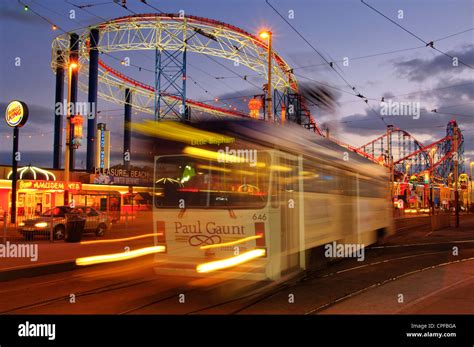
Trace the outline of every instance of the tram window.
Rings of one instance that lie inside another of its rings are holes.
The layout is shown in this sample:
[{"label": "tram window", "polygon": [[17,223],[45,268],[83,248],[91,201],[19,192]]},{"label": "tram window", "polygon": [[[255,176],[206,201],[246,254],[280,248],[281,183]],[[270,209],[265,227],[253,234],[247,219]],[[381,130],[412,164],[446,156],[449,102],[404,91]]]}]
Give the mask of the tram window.
[{"label": "tram window", "polygon": [[266,152],[257,152],[258,161],[255,166],[247,162],[235,163],[225,163],[183,155],[159,157],[155,167],[155,184],[154,199],[156,208],[215,208],[263,208],[268,198],[270,158]]},{"label": "tram window", "polygon": [[334,174],[333,176],[334,182],[331,193],[334,194],[341,195],[345,195],[345,188],[346,184],[345,179],[345,173],[339,170],[335,169],[333,170]]},{"label": "tram window", "polygon": [[298,165],[298,160],[294,160],[285,158],[280,158],[280,165],[277,165],[274,169],[274,171],[279,172],[280,188],[287,192],[297,192],[299,189],[299,178],[297,174],[298,170],[297,171]]},{"label": "tram window", "polygon": [[359,195],[363,197],[385,197],[387,194],[387,188],[386,184],[375,179],[371,180],[367,179],[359,179]]},{"label": "tram window", "polygon": [[370,185],[369,181],[365,179],[359,179],[359,195],[363,197],[367,197],[371,196],[371,192],[372,188]]},{"label": "tram window", "polygon": [[352,196],[356,195],[356,182],[355,177],[348,172],[344,171],[343,171],[340,178],[341,182],[342,190],[341,194],[348,196]]},{"label": "tram window", "polygon": [[272,173],[272,178],[271,199],[271,204],[272,208],[279,208],[280,206],[280,181],[279,172],[275,171],[273,172]]},{"label": "tram window", "polygon": [[313,164],[315,163],[310,162],[308,159],[304,158],[303,163],[303,169],[300,173],[300,177],[303,181],[303,188],[304,192],[316,192],[316,188],[315,186],[317,181],[316,179],[318,176],[316,169],[316,168]]},{"label": "tram window", "polygon": [[336,186],[336,179],[334,174],[327,168],[317,167],[315,163],[308,160],[304,160],[303,170],[300,174],[302,180],[303,178],[303,188],[305,192],[324,193],[329,194],[333,194]]},{"label": "tram window", "polygon": [[356,181],[354,176],[347,172],[333,167],[318,165],[315,163],[305,159],[303,169],[300,174],[300,178],[303,179],[304,192],[324,193],[331,194],[345,195],[347,196],[356,195]]}]

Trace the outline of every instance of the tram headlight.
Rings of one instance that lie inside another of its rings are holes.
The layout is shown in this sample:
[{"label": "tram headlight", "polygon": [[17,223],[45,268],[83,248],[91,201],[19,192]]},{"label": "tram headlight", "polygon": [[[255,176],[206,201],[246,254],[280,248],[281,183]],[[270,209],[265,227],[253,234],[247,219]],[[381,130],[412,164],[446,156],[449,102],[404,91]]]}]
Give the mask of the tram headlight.
[{"label": "tram headlight", "polygon": [[36,223],[35,226],[35,227],[40,228],[44,228],[48,226],[48,223],[46,222],[38,222],[40,223]]}]

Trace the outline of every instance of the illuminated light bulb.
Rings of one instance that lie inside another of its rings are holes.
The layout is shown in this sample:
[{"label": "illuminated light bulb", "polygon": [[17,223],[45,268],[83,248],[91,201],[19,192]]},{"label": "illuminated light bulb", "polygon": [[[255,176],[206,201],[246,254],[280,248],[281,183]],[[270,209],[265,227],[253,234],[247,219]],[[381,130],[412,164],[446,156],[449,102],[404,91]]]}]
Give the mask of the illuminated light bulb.
[{"label": "illuminated light bulb", "polygon": [[268,37],[272,34],[268,31],[263,31],[261,32],[260,32],[259,36],[261,37],[259,38],[265,39],[270,38]]}]

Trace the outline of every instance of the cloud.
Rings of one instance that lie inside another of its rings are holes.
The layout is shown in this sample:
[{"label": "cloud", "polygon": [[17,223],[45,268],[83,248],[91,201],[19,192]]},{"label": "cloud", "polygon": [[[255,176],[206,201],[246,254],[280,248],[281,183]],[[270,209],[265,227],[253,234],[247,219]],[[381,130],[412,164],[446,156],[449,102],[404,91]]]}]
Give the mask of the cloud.
[{"label": "cloud", "polygon": [[425,94],[425,97],[435,99],[439,106],[444,106],[458,104],[474,101],[474,80],[458,79],[453,79],[449,80],[445,80],[441,81],[437,84],[436,88],[441,88]]},{"label": "cloud", "polygon": [[395,95],[391,92],[386,92],[381,96],[384,98],[388,100],[389,99],[394,97]]},{"label": "cloud", "polygon": [[[431,77],[446,73],[459,73],[467,69],[471,70],[471,69],[459,62],[458,66],[453,66],[453,61],[448,57],[440,53],[431,59],[426,59],[416,58],[404,61],[393,63],[396,73],[400,76],[407,78],[412,81],[423,81]],[[474,45],[465,45],[457,49],[446,52],[448,54],[454,57],[456,57],[467,65],[474,66]]]},{"label": "cloud", "polygon": [[[440,132],[455,115],[446,115],[433,113],[421,106],[419,119],[415,119],[411,116],[401,115],[397,116],[393,115],[383,117],[386,123],[413,133],[432,135]],[[357,113],[344,117],[341,122],[343,124],[345,132],[360,135],[374,136],[385,131],[386,126],[381,117],[377,117],[378,110],[374,107],[374,112],[367,108],[364,113]],[[466,117],[462,118],[460,116],[457,122],[464,126],[474,123],[474,117],[470,118]]]}]

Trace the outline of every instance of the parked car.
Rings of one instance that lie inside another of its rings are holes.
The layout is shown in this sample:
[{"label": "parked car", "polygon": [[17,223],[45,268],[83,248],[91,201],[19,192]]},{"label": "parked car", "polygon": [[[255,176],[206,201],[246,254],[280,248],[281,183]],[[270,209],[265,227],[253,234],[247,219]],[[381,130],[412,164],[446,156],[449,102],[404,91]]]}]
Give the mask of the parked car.
[{"label": "parked car", "polygon": [[51,228],[51,222],[53,223],[52,227],[54,239],[59,240],[65,238],[67,232],[66,228],[68,215],[78,215],[86,219],[84,231],[86,233],[92,232],[101,238],[110,229],[111,223],[107,215],[98,211],[92,207],[86,206],[76,206],[72,208],[69,206],[58,206],[44,212],[38,217],[26,220],[18,224],[19,232],[23,235],[25,239],[30,240],[36,235],[49,235]]}]

